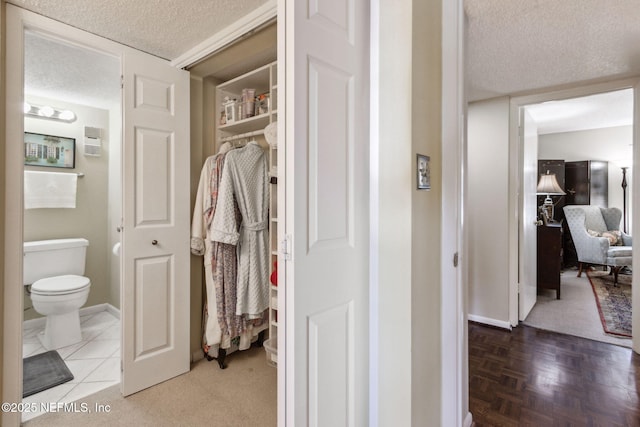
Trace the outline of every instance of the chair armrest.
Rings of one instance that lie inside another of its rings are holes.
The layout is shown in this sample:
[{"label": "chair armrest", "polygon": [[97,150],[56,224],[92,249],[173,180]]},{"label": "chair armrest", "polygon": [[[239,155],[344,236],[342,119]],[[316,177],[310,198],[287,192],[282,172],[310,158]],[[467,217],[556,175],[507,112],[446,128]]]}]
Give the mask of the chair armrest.
[{"label": "chair armrest", "polygon": [[621,235],[624,246],[632,246],[632,236],[627,234],[623,232],[621,232]]},{"label": "chair armrest", "polygon": [[606,264],[607,253],[610,247],[609,240],[605,237],[596,237],[589,235],[585,228],[576,233],[572,233],[572,237],[575,245],[579,261],[584,262],[598,264]]}]

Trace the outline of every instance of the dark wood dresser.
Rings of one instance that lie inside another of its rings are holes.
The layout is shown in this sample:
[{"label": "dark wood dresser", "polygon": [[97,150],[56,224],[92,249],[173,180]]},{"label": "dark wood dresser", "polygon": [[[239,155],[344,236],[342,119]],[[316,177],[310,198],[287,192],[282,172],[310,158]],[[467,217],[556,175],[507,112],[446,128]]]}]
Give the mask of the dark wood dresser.
[{"label": "dark wood dresser", "polygon": [[562,223],[558,222],[537,227],[537,289],[552,289],[556,290],[557,299],[560,299],[560,280],[563,252],[563,230]]}]

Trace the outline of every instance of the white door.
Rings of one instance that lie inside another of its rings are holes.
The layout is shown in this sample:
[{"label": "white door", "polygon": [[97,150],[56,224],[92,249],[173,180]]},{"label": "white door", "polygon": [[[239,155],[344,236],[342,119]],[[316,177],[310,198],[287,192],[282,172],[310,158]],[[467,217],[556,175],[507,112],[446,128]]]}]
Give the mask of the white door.
[{"label": "white door", "polygon": [[281,77],[286,93],[286,121],[285,128],[286,202],[285,233],[291,237],[291,260],[286,261],[286,341],[279,336],[279,348],[286,344],[286,426],[359,426],[368,424],[368,349],[369,169],[368,126],[369,2],[362,0],[332,0],[305,2],[286,0],[279,11],[279,25],[285,24],[285,40],[280,39]]},{"label": "white door", "polygon": [[520,253],[519,294],[519,321],[525,319],[537,301],[537,269],[536,265],[537,257],[537,228],[536,224],[537,218],[537,201],[536,190],[538,178],[537,164],[538,152],[538,131],[532,117],[524,108],[520,108],[521,119],[520,138],[522,145],[523,160],[522,197]]},{"label": "white door", "polygon": [[189,264],[190,185],[189,178],[189,73],[170,66],[168,62],[136,51],[129,51],[123,57],[124,82],[123,99],[123,186],[122,289],[121,298],[123,333],[122,350],[123,372],[122,390],[124,395],[128,395],[188,371],[190,362],[189,323],[190,285]]}]

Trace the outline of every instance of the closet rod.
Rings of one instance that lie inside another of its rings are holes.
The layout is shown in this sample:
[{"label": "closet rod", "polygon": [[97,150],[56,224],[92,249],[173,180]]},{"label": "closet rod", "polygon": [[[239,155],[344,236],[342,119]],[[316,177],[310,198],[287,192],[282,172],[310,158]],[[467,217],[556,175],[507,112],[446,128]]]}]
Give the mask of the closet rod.
[{"label": "closet rod", "polygon": [[264,130],[258,130],[256,131],[248,132],[231,136],[225,137],[220,138],[220,142],[225,142],[244,138],[261,135],[264,135]]}]

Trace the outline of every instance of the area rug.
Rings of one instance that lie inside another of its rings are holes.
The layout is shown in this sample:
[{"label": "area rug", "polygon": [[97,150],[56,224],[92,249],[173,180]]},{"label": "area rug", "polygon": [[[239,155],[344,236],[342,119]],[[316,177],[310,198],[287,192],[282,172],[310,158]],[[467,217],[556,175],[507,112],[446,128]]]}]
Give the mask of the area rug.
[{"label": "area rug", "polygon": [[57,351],[53,350],[23,359],[23,398],[40,392],[72,380],[74,377]]},{"label": "area rug", "polygon": [[604,271],[596,271],[588,270],[587,273],[592,286],[604,331],[608,334],[631,338],[632,334],[632,293],[631,288],[632,276],[620,274],[618,278],[618,286],[614,286],[614,276]]}]

